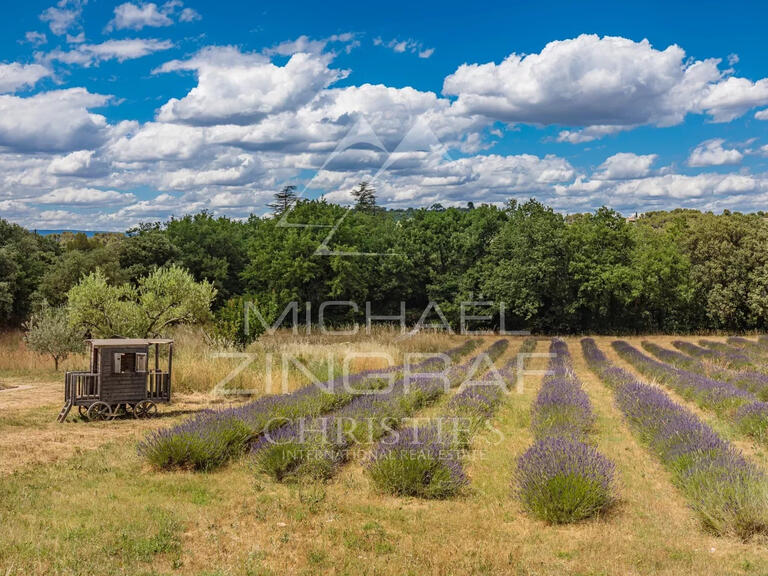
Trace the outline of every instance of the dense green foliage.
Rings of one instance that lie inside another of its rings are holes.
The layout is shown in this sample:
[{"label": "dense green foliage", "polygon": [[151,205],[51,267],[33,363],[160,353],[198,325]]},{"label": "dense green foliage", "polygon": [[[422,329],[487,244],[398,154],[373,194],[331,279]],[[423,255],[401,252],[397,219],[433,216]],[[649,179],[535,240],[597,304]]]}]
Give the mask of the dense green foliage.
[{"label": "dense green foliage", "polygon": [[211,303],[215,297],[215,290],[208,281],[196,282],[189,272],[177,266],[160,268],[139,279],[137,286],[127,283],[115,285],[110,283],[100,270],[86,276],[76,285],[69,290],[67,307],[70,324],[95,337],[135,337],[144,338],[157,337],[166,334],[169,327],[180,324],[190,324],[208,320]]},{"label": "dense green foliage", "polygon": [[0,220],[0,322],[15,326],[27,319],[37,298],[58,306],[78,280],[99,270],[107,286],[138,286],[138,281],[161,266],[176,265],[189,271],[196,281],[208,280],[218,292],[213,305],[225,336],[244,344],[248,340],[237,317],[247,301],[253,302],[265,320],[272,323],[290,302],[299,302],[300,322],[305,322],[306,302],[311,304],[312,322],[317,322],[320,303],[331,300],[355,301],[359,309],[338,305],[325,309],[325,322],[345,323],[364,319],[366,301],[374,315],[396,315],[405,301],[409,323],[417,321],[429,303],[434,301],[452,324],[458,327],[461,301],[495,300],[495,325],[499,325],[499,303],[504,302],[505,328],[525,328],[541,332],[667,332],[768,329],[768,222],[763,214],[726,213],[719,215],[688,210],[648,213],[631,222],[605,207],[595,213],[564,216],[533,200],[522,204],[511,201],[504,209],[491,206],[397,210],[378,209],[372,197],[351,210],[322,200],[290,200],[284,219],[251,217],[243,222],[217,217],[205,212],[160,224],[147,224],[121,235],[42,237]]}]

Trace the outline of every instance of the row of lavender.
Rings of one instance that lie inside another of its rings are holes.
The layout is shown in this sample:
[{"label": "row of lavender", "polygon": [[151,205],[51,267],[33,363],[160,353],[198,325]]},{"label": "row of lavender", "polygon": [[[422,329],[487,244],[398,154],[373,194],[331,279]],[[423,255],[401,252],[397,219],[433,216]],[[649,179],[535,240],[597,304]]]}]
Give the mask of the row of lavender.
[{"label": "row of lavender", "polygon": [[550,345],[551,357],[548,374],[532,407],[532,431],[536,442],[517,460],[516,479],[517,493],[524,506],[529,512],[546,521],[556,523],[574,522],[596,515],[610,506],[614,499],[613,486],[614,464],[587,442],[594,419],[590,402],[573,370],[571,357],[566,342],[555,338]]},{"label": "row of lavender", "polygon": [[762,335],[756,340],[752,340],[742,337],[729,337],[727,340],[727,344],[735,348],[744,350],[749,354],[753,355],[763,362],[765,361],[768,356],[768,336]]},{"label": "row of lavender", "polygon": [[734,534],[743,538],[768,531],[768,483],[766,477],[738,451],[686,408],[674,402],[661,389],[641,382],[630,373],[611,364],[592,339],[582,339],[583,352],[589,366],[614,392],[617,405],[631,426],[645,443],[655,452],[670,472],[676,484],[684,494],[706,528],[718,534]]},{"label": "row of lavender", "polygon": [[457,493],[467,482],[462,459],[469,447],[471,437],[492,418],[503,397],[504,389],[508,389],[517,382],[518,359],[535,351],[536,339],[530,338],[524,341],[515,357],[499,371],[491,368],[479,382],[470,383],[451,398],[443,414],[426,425],[410,427],[399,433],[390,434],[375,447],[366,464],[366,470],[378,488],[391,494],[429,498],[447,498]]},{"label": "row of lavender", "polygon": [[[686,399],[695,401],[701,408],[710,409],[732,421],[741,432],[760,441],[768,441],[768,403],[759,400],[755,394],[726,381],[717,380],[658,361],[644,354],[625,341],[615,341],[612,345],[619,355],[646,376],[654,379],[670,387]],[[667,353],[666,358],[673,359]]]},{"label": "row of lavender", "polygon": [[484,352],[449,370],[446,377],[438,373],[424,374],[417,377],[399,379],[390,386],[373,394],[359,396],[345,406],[323,417],[298,419],[283,426],[274,432],[263,435],[253,445],[251,451],[252,461],[257,471],[264,473],[279,481],[298,478],[327,479],[334,475],[340,465],[349,458],[354,448],[368,445],[399,429],[403,421],[444,394],[447,388],[458,385],[471,375],[482,359],[489,358],[493,361],[506,351],[508,340],[497,340]]},{"label": "row of lavender", "polygon": [[733,365],[736,369],[748,368],[768,373],[768,348],[762,340],[755,342],[741,337],[731,337],[725,342],[703,339],[699,340],[699,348],[690,351],[706,358],[710,361],[724,365]]},{"label": "row of lavender", "polygon": [[[732,369],[739,370],[752,366],[752,362],[749,356],[732,347],[725,345],[726,350],[707,347],[698,346],[690,342],[680,340],[676,340],[672,344],[684,353],[697,358],[704,359],[717,365]],[[716,341],[702,340],[701,343],[706,343],[720,345]]]},{"label": "row of lavender", "polygon": [[[386,369],[370,370],[321,384],[307,386],[289,394],[265,396],[241,406],[217,410],[205,410],[177,425],[151,433],[138,446],[139,454],[156,467],[167,469],[180,468],[198,470],[211,470],[244,453],[251,442],[259,436],[298,418],[318,416],[348,404],[359,395],[371,390],[380,389],[388,385],[388,380],[403,370],[402,365]],[[461,345],[444,353],[452,360],[471,352],[478,344],[478,340],[469,340]],[[410,369],[420,371],[435,370],[442,361],[439,357],[430,358]]]},{"label": "row of lavender", "polygon": [[[697,355],[689,355],[673,350],[665,348],[653,342],[643,341],[642,347],[662,361],[681,369],[688,370],[709,378],[732,384],[737,387],[752,393],[762,400],[768,400],[768,375],[761,372],[749,370],[737,370],[725,368],[712,362],[702,361]],[[676,341],[672,343],[680,350],[686,350],[683,341]]]}]

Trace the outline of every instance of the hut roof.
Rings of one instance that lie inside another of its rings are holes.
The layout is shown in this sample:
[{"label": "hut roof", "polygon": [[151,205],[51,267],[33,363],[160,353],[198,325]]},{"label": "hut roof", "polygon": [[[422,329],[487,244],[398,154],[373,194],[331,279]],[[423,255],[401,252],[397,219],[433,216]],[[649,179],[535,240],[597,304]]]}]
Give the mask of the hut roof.
[{"label": "hut roof", "polygon": [[93,339],[87,340],[95,347],[110,347],[133,346],[144,346],[154,344],[168,344],[173,343],[173,339],[157,338],[146,339],[116,338],[111,339]]}]

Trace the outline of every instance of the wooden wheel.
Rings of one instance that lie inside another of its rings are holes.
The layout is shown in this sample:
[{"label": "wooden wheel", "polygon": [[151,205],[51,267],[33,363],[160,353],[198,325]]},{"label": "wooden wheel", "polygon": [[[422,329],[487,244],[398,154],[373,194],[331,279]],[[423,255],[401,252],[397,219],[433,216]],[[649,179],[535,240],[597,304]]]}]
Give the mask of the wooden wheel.
[{"label": "wooden wheel", "polygon": [[87,416],[90,421],[102,421],[111,419],[113,413],[111,407],[106,402],[98,401],[90,405],[87,410]]},{"label": "wooden wheel", "polygon": [[148,400],[144,400],[136,404],[133,411],[135,418],[139,419],[146,418],[150,418],[156,416],[158,411],[157,406],[154,402]]}]

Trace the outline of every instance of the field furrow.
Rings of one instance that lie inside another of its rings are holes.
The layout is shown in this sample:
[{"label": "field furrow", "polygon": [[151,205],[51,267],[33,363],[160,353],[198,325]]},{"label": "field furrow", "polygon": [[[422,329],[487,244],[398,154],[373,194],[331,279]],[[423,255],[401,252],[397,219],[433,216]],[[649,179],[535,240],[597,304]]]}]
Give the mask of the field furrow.
[{"label": "field furrow", "polygon": [[[733,534],[745,538],[768,531],[768,482],[764,474],[748,461],[731,445],[684,407],[675,403],[660,389],[644,383],[628,372],[610,363],[592,339],[584,339],[582,344],[588,364],[615,393],[617,404],[640,438],[650,446],[672,473],[674,479],[700,518],[705,528],[719,534]],[[617,351],[631,357],[637,356],[619,345]]]}]

